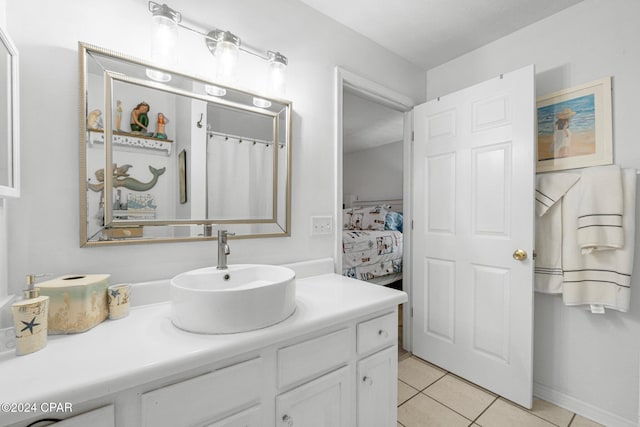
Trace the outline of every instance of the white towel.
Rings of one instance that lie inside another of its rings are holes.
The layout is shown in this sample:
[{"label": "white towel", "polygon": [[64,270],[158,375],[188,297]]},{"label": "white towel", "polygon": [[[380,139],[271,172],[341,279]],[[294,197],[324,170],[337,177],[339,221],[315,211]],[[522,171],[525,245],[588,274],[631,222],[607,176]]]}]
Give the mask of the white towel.
[{"label": "white towel", "polygon": [[536,255],[534,273],[534,287],[536,291],[545,293],[558,294],[562,292],[563,275],[562,270],[562,199],[565,193],[580,179],[580,175],[571,173],[548,173],[536,176],[536,241],[535,245]]},{"label": "white towel", "polygon": [[577,237],[582,253],[589,253],[594,251],[617,249],[624,247],[624,231],[622,225],[623,205],[622,180],[619,165],[587,168],[583,170],[581,178],[581,194],[577,224],[578,230]]},{"label": "white towel", "polygon": [[583,254],[577,242],[578,236],[578,230],[577,226],[581,192],[577,185],[565,195],[563,203],[563,267],[564,271],[563,300],[566,305],[591,305],[593,309],[601,305],[605,307],[625,312],[629,309],[631,278],[633,267],[635,240],[635,215],[636,171],[632,169],[624,169],[622,173],[623,205],[622,228],[624,232],[624,248],[610,250],[594,251],[590,253]]}]

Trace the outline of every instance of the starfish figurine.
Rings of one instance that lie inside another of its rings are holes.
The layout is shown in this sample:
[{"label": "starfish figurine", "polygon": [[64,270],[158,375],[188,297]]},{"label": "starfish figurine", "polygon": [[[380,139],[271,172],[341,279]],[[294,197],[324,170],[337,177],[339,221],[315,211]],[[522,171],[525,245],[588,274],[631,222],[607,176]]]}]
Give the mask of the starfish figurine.
[{"label": "starfish figurine", "polygon": [[26,331],[28,328],[32,335],[33,333],[33,328],[40,325],[39,323],[35,323],[35,321],[36,317],[35,317],[29,322],[22,321],[23,324],[26,325],[21,331],[22,332]]}]

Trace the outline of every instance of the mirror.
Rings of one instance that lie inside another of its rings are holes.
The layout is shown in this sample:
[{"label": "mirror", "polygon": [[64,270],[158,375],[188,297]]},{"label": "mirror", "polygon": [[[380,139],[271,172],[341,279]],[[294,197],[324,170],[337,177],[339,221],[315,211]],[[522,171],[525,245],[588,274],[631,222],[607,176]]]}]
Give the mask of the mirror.
[{"label": "mirror", "polygon": [[[81,109],[81,246],[92,245],[213,239],[218,225],[236,234],[235,238],[288,236],[290,231],[291,102],[266,98],[250,92],[231,88],[198,78],[159,68],[143,61],[80,42]],[[169,81],[159,82],[148,77],[159,74],[170,77]],[[254,107],[254,98],[263,102],[264,108]],[[224,96],[213,96],[225,92]]]},{"label": "mirror", "polygon": [[0,27],[0,101],[0,128],[2,132],[0,139],[0,197],[19,197],[20,193],[19,182],[19,116],[18,93],[18,52],[6,33]]}]

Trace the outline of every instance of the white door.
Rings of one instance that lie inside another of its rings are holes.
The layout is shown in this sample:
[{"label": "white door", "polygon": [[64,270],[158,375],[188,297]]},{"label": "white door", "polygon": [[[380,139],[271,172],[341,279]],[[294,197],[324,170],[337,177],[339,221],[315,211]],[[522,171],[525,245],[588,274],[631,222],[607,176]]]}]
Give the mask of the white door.
[{"label": "white door", "polygon": [[[413,323],[413,351],[418,356],[526,407],[532,404],[533,262],[534,226],[534,149],[535,115],[534,69],[532,65],[421,105],[414,109],[414,164]],[[514,260],[514,252],[520,248],[528,253],[524,260]]]}]

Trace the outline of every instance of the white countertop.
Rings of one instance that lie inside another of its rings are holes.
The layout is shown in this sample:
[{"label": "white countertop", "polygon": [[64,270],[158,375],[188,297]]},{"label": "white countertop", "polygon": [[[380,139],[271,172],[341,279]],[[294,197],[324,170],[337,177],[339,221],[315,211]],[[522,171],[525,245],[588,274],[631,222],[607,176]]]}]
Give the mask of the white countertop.
[{"label": "white countertop", "polygon": [[[179,330],[170,322],[170,302],[165,302],[133,307],[129,316],[119,320],[107,320],[85,333],[67,335],[49,336],[47,346],[38,352],[23,356],[11,355],[0,360],[0,403],[24,402],[77,402],[86,401],[175,374],[182,371],[255,350],[374,312],[390,308],[407,301],[407,295],[403,292],[367,283],[331,273],[297,279],[297,309],[291,317],[276,325],[250,332],[222,335],[202,335]],[[30,418],[37,414],[9,414],[0,412],[0,425]]]}]

